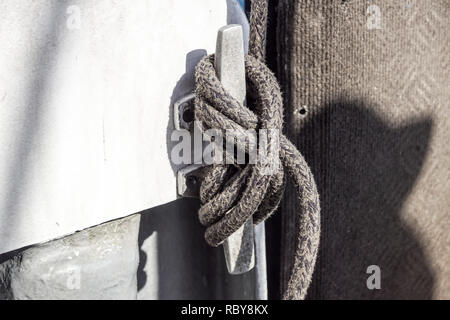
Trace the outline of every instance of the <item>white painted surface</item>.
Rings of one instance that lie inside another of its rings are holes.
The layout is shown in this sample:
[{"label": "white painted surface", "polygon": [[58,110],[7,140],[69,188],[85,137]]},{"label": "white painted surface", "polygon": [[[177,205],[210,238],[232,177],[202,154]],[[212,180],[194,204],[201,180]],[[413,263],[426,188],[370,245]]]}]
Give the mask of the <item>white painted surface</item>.
[{"label": "white painted surface", "polygon": [[185,77],[187,53],[204,48],[209,53],[214,52],[217,29],[227,23],[227,1],[209,0],[184,1],[180,0],[125,0],[31,1],[1,0],[0,8],[0,253],[65,235],[81,229],[165,203],[176,199],[175,174],[169,160],[168,134],[171,130],[170,109],[172,101],[188,91],[192,85],[192,66],[204,52],[197,51],[189,55],[189,75]]}]

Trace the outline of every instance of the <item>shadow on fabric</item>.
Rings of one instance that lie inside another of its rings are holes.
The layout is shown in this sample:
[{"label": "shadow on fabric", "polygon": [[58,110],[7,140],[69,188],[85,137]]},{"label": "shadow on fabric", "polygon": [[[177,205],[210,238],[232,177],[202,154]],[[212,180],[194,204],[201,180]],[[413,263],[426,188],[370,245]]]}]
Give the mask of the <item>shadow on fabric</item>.
[{"label": "shadow on fabric", "polygon": [[[376,114],[370,106],[361,101],[344,101],[336,102],[324,108],[325,112],[305,116],[304,125],[293,139],[311,167],[317,184],[321,199],[321,221],[322,225],[320,249],[312,284],[308,294],[308,299],[432,299],[434,281],[433,273],[417,234],[402,218],[402,207],[413,187],[426,157],[433,126],[432,119],[416,119],[395,127]],[[365,272],[370,265],[378,265],[381,270],[381,290],[368,290],[366,282],[370,274]],[[272,266],[269,287],[276,290],[279,266]],[[272,257],[280,255],[276,244],[281,241],[278,235],[271,236],[275,244],[270,246]],[[276,232],[280,230],[280,216],[269,223],[269,231]],[[293,214],[293,210],[285,207],[282,215]]]}]

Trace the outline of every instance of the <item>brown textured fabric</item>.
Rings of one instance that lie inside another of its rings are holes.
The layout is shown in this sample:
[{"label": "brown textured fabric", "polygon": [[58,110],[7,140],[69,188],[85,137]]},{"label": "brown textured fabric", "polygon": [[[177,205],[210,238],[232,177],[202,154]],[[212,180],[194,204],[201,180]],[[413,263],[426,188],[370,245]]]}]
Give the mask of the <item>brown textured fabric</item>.
[{"label": "brown textured fabric", "polygon": [[[288,136],[300,150],[311,167],[321,195],[322,229],[318,261],[308,298],[341,299],[363,299],[450,298],[450,34],[450,0],[376,1],[280,0],[278,8],[278,29],[279,75],[284,93]],[[289,245],[295,238],[296,230],[294,217],[296,200],[295,189],[288,186],[282,206],[282,263],[281,267],[282,291],[286,291],[295,247]],[[378,265],[381,270],[381,290],[368,290],[366,269],[371,265]],[[380,29],[369,29],[367,9],[371,5],[379,5],[381,17]]]}]

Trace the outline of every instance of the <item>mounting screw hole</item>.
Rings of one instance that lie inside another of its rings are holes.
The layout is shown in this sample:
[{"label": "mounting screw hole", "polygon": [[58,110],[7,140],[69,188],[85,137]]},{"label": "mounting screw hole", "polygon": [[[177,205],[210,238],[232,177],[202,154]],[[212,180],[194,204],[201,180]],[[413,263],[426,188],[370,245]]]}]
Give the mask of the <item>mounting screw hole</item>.
[{"label": "mounting screw hole", "polygon": [[197,177],[196,177],[192,175],[186,178],[186,185],[189,189],[193,189],[197,187],[198,181]]},{"label": "mounting screw hole", "polygon": [[182,116],[184,122],[185,121],[187,123],[193,122],[195,117],[194,115],[194,111],[191,105],[186,105],[184,108]]},{"label": "mounting screw hole", "polygon": [[307,113],[307,108],[306,106],[302,106],[298,111],[298,112],[301,116],[305,116]]}]

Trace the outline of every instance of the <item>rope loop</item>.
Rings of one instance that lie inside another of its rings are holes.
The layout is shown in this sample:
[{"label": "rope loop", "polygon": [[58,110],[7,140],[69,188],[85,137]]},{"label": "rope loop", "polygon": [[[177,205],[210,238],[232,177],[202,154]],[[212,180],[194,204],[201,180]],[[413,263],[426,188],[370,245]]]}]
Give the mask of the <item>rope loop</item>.
[{"label": "rope loop", "polygon": [[[207,227],[205,238],[210,245],[216,246],[222,243],[225,239],[239,228],[253,215],[256,224],[265,219],[274,212],[280,202],[284,184],[284,172],[280,169],[273,169],[273,165],[279,162],[279,155],[275,146],[279,145],[279,134],[266,134],[264,159],[258,158],[255,164],[246,164],[243,169],[220,164],[212,165],[208,171],[200,189],[200,195],[203,205],[199,212],[200,222]],[[195,116],[205,129],[213,128],[222,131],[230,128],[242,137],[246,135],[246,130],[272,129],[274,133],[280,133],[282,129],[282,101],[280,89],[274,76],[266,66],[258,60],[249,55],[245,56],[245,66],[247,82],[255,97],[247,99],[254,102],[252,110],[242,105],[225,90],[216,75],[213,62],[214,54],[202,59],[197,66],[195,75],[196,85]],[[248,141],[238,139],[236,145],[237,149],[249,151]],[[257,141],[256,146],[261,148],[261,141]],[[260,149],[257,154],[262,154]]]},{"label": "rope loop", "polygon": [[[287,285],[283,293],[283,299],[304,299],[312,277],[318,251],[320,234],[320,203],[316,185],[310,169],[304,158],[292,143],[282,134],[283,114],[282,98],[280,88],[274,75],[264,63],[268,7],[268,0],[253,0],[251,4],[250,19],[250,37],[249,54],[245,58],[245,67],[247,86],[247,106],[243,106],[225,90],[217,77],[214,67],[214,56],[210,55],[203,58],[196,67],[195,76],[195,117],[204,127],[218,130],[233,129],[245,135],[245,130],[256,129],[276,130],[278,134],[275,138],[267,136],[266,148],[270,151],[272,146],[279,146],[278,152],[270,153],[266,160],[242,166],[234,165],[214,164],[209,166],[200,188],[200,197],[202,205],[199,211],[199,220],[206,227],[205,238],[210,245],[217,246],[240,227],[252,216],[255,224],[259,223],[274,213],[280,202],[285,188],[285,172],[290,176],[297,190],[299,204],[299,214],[292,220],[297,230],[297,237],[287,247],[295,247],[295,256],[288,260],[288,266],[291,270]],[[268,165],[279,162],[283,165],[279,169],[267,174],[266,170]],[[237,148],[246,149],[238,140]],[[260,140],[256,147],[262,149]]]},{"label": "rope loop", "polygon": [[[284,170],[291,176],[298,191],[300,206],[298,224],[298,237],[296,253],[291,280],[288,285],[293,289],[286,292],[294,292],[292,298],[304,297],[312,275],[318,248],[320,229],[320,209],[319,198],[313,176],[305,160],[292,143],[282,134],[283,112],[281,91],[274,75],[263,62],[249,55],[245,56],[245,67],[248,95],[247,106],[243,106],[225,90],[217,77],[214,67],[214,54],[203,58],[195,68],[195,119],[201,121],[204,128],[221,130],[232,129],[244,134],[247,129],[275,129],[280,134],[275,138],[267,136],[267,146],[279,145],[279,152],[270,154],[268,161],[258,161],[254,164],[247,164],[243,166],[219,164],[214,164],[209,167],[200,188],[200,197],[202,205],[199,211],[199,220],[206,228],[205,239],[212,246],[217,246],[238,229],[252,216],[256,224],[266,219],[277,209],[283,194],[285,183]],[[279,170],[275,170],[270,174],[266,174],[267,165],[277,161],[281,163]],[[237,148],[245,149],[247,145],[240,145],[238,139]]]}]

